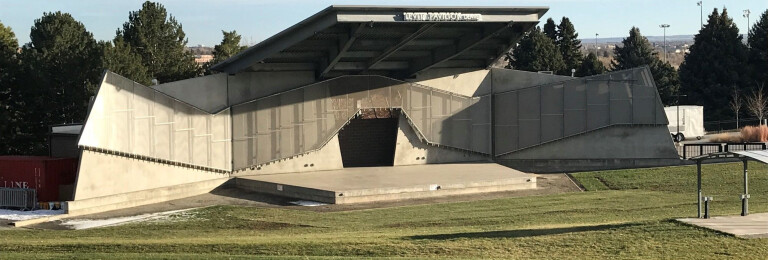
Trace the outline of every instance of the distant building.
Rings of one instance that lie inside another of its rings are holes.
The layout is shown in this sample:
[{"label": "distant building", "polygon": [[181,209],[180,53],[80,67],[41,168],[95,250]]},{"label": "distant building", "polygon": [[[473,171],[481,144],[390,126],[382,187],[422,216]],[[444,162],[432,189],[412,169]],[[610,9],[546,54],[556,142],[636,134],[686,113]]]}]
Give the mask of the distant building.
[{"label": "distant building", "polygon": [[198,65],[202,66],[203,64],[213,60],[214,56],[212,55],[195,55],[195,61]]}]

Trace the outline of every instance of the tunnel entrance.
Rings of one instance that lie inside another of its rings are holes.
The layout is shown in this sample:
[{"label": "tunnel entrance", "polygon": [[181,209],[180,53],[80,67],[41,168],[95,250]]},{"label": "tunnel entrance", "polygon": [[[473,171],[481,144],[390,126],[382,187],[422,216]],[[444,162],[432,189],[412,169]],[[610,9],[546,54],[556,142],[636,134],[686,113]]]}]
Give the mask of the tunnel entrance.
[{"label": "tunnel entrance", "polygon": [[341,151],[343,167],[354,167],[393,166],[398,124],[398,119],[399,111],[388,109],[366,109],[349,122],[339,133],[339,142]]}]

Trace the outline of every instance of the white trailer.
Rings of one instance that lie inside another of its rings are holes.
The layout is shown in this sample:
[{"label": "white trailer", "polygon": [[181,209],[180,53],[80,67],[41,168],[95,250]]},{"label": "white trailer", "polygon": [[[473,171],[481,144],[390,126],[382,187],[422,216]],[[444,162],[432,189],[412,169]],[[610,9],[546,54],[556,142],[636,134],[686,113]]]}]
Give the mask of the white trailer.
[{"label": "white trailer", "polygon": [[[669,121],[668,128],[675,141],[682,141],[688,138],[696,137],[698,139],[705,135],[703,116],[703,106],[670,106],[665,108],[665,113]],[[678,118],[678,113],[679,115],[679,121]],[[679,123],[679,129],[678,126],[678,121]]]}]

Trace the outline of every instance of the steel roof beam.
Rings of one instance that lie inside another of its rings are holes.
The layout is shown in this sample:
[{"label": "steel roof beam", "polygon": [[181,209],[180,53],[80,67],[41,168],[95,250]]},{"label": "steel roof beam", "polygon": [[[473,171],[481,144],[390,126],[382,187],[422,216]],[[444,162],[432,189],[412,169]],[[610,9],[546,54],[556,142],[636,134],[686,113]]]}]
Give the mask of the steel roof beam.
[{"label": "steel roof beam", "polygon": [[505,30],[508,30],[513,24],[511,21],[510,23],[490,28],[485,28],[483,33],[471,33],[463,36],[456,40],[454,44],[433,49],[431,55],[429,56],[414,60],[411,64],[411,68],[407,73],[408,76],[412,76],[418,73],[431,68],[438,64],[458,56],[481,43],[488,39],[492,38]]},{"label": "steel roof beam", "polygon": [[365,69],[362,73],[364,73],[368,70],[375,66],[380,62],[389,57],[394,53],[406,46],[415,39],[422,35],[428,31],[432,28],[438,24],[432,23],[430,24],[425,24],[421,26],[414,32],[402,38],[397,44],[392,46],[370,61],[367,65]]},{"label": "steel roof beam", "polygon": [[345,52],[347,52],[352,45],[359,36],[364,29],[367,23],[361,23],[352,31],[351,31],[349,37],[341,36],[339,40],[339,48],[332,48],[331,52],[329,57],[332,57],[319,74],[317,78],[323,78],[330,72],[343,56]]}]

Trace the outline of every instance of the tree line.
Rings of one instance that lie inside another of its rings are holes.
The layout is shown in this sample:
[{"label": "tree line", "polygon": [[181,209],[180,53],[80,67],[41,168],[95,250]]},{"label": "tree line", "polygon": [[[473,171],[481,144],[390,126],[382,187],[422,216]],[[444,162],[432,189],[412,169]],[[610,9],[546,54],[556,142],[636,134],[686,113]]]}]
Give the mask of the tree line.
[{"label": "tree line", "polygon": [[[186,51],[187,39],[181,25],[161,4],[147,1],[142,4],[141,9],[129,12],[128,19],[117,31],[112,41],[96,41],[91,33],[68,13],[56,12],[46,13],[35,21],[30,30],[30,42],[20,46],[14,32],[0,22],[0,154],[38,155],[47,153],[47,141],[50,124],[83,123],[91,96],[95,96],[104,68],[145,85],[175,81],[195,77],[206,73],[211,64],[200,67],[195,62],[193,54]],[[221,61],[244,49],[239,43],[241,39],[236,32],[224,32],[223,43],[214,47],[215,62]]]},{"label": "tree line", "polygon": [[742,104],[753,115],[762,119],[768,112],[768,108],[763,87],[768,79],[768,9],[763,13],[755,24],[749,29],[746,44],[736,25],[725,9],[720,12],[715,8],[709,16],[706,23],[694,37],[694,42],[679,69],[675,70],[668,62],[662,61],[646,37],[642,35],[639,28],[633,26],[629,31],[629,35],[613,49],[614,58],[608,68],[604,67],[593,53],[585,55],[580,52],[581,45],[573,25],[567,17],[563,17],[558,25],[550,18],[542,27],[536,27],[525,35],[514,50],[507,54],[508,68],[537,72],[550,70],[553,74],[570,76],[575,68],[575,76],[589,76],[606,72],[648,66],[652,74],[662,101],[665,105],[677,105],[679,97],[681,104],[704,105],[706,121],[731,119],[743,114]]}]

